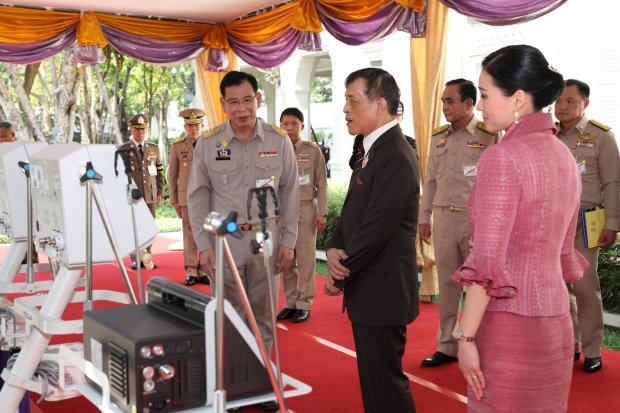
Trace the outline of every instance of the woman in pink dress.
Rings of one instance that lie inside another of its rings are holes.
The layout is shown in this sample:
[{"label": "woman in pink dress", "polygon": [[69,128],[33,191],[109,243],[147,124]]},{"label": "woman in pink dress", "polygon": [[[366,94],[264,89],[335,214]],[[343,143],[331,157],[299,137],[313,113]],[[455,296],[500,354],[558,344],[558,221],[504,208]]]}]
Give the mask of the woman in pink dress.
[{"label": "woman in pink dress", "polygon": [[481,97],[478,107],[489,131],[506,131],[501,143],[486,150],[480,159],[477,175],[467,207],[472,234],[472,248],[469,257],[451,278],[467,288],[465,307],[456,336],[459,341],[458,360],[468,385],[468,412],[555,413],[566,412],[573,365],[573,328],[569,311],[569,297],[565,283],[581,279],[588,263],[573,247],[582,182],[571,151],[554,136],[557,131],[550,114],[541,111],[559,97],[564,87],[563,77],[546,60],[539,50],[531,46],[517,45],[503,48],[485,58],[479,81]]}]

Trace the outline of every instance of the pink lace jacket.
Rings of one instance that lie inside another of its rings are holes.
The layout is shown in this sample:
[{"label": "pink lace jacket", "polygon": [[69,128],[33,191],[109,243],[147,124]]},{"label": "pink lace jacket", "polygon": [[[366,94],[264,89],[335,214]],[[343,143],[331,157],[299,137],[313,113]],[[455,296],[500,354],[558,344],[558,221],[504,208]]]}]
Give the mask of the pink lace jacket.
[{"label": "pink lace jacket", "polygon": [[550,114],[537,113],[523,117],[509,128],[501,143],[486,150],[480,158],[477,175],[468,203],[468,216],[472,233],[470,254],[462,266],[453,274],[452,279],[460,285],[470,285],[475,282],[483,286],[491,298],[486,311],[504,311],[526,316],[556,316],[569,311],[569,299],[565,282],[580,280],[589,263],[574,248],[574,242],[581,189],[581,180],[575,160],[570,151],[555,135],[556,129]]}]

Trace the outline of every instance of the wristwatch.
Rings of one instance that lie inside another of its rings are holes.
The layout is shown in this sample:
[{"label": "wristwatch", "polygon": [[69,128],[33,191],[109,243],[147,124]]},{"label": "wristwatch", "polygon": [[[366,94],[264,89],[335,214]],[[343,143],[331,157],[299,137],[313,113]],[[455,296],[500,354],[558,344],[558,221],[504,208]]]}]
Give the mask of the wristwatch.
[{"label": "wristwatch", "polygon": [[463,332],[459,328],[453,335],[456,340],[461,341],[470,342],[474,342],[475,340],[475,336],[473,337],[466,337]]}]

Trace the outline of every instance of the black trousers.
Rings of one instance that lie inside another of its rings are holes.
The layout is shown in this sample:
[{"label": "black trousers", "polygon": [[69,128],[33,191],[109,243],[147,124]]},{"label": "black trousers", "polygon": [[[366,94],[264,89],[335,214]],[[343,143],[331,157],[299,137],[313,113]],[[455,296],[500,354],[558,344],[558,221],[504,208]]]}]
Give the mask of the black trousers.
[{"label": "black trousers", "polygon": [[352,323],[352,327],[357,355],[358,370],[365,413],[412,413],[416,412],[408,378],[403,374],[402,363],[406,341],[406,326],[384,327],[370,327]]}]

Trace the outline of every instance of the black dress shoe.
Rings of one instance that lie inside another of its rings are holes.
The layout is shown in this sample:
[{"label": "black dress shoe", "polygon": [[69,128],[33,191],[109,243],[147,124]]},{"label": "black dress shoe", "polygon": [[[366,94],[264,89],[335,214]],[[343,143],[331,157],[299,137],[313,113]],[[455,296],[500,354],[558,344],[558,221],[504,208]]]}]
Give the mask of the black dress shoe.
[{"label": "black dress shoe", "polygon": [[584,364],[583,368],[585,372],[591,373],[596,372],[602,369],[602,361],[601,357],[591,358],[584,357]]},{"label": "black dress shoe", "polygon": [[[153,263],[153,269],[157,268],[158,267],[157,264]],[[143,264],[142,266],[144,267]]]},{"label": "black dress shoe", "polygon": [[227,412],[230,413],[240,413],[242,411],[241,407],[235,407],[233,408],[227,409]]},{"label": "black dress shoe", "polygon": [[136,268],[137,270],[137,264],[135,260],[133,260],[131,266],[131,268],[135,270]]},{"label": "black dress shoe", "polygon": [[295,313],[293,318],[293,322],[297,323],[301,323],[306,321],[309,319],[310,315],[310,310],[297,309]]},{"label": "black dress shoe", "polygon": [[574,352],[574,361],[579,361],[580,359],[580,352],[576,352],[575,354]]},{"label": "black dress shoe", "polygon": [[185,281],[185,285],[187,286],[191,286],[195,284],[197,281],[197,277],[189,275],[188,275]]},{"label": "black dress shoe", "polygon": [[447,355],[444,353],[437,351],[431,356],[423,360],[421,365],[424,367],[435,367],[443,365],[444,363],[457,362],[458,358]]},{"label": "black dress shoe", "polygon": [[291,318],[295,317],[296,309],[292,309],[288,308],[285,307],[284,309],[280,311],[277,315],[277,319],[280,320]]},{"label": "black dress shoe", "polygon": [[211,284],[210,280],[208,276],[200,276],[199,279],[200,282],[205,284],[209,285]]},{"label": "black dress shoe", "polygon": [[264,411],[274,411],[278,410],[280,406],[279,405],[277,401],[267,401],[269,402],[265,402],[257,404],[256,406],[259,410]]}]

